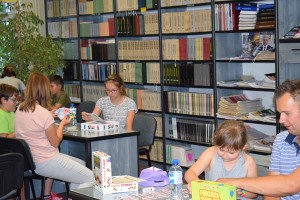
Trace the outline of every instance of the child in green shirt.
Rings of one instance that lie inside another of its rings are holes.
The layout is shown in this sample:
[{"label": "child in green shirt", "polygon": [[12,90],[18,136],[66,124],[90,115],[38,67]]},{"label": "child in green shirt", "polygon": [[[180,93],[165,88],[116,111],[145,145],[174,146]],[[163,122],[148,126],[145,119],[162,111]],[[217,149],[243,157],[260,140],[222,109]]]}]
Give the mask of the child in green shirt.
[{"label": "child in green shirt", "polygon": [[63,79],[58,75],[54,75],[49,77],[50,81],[50,87],[52,103],[52,110],[62,108],[60,107],[65,107],[69,108],[71,103],[71,101],[69,97],[63,89]]},{"label": "child in green shirt", "polygon": [[14,112],[18,103],[18,98],[17,100],[18,93],[18,89],[12,86],[5,84],[0,84],[0,122],[1,120],[0,127],[0,137],[8,137],[13,138],[15,137],[14,128]]}]

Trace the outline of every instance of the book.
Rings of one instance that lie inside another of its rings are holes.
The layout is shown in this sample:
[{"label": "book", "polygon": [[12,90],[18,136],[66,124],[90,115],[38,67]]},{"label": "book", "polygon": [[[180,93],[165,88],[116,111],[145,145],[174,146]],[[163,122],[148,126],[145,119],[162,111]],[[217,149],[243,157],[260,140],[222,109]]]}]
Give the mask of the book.
[{"label": "book", "polygon": [[283,36],[283,39],[292,38],[297,38],[299,36],[300,32],[300,23],[298,24],[297,24]]},{"label": "book", "polygon": [[248,3],[244,2],[246,3],[236,3],[236,10],[255,10],[257,9],[257,5],[256,3],[252,3],[246,2]]},{"label": "book", "polygon": [[248,119],[253,120],[268,122],[272,122],[275,123],[276,121],[276,115],[275,111],[274,111],[271,109],[263,109],[263,110],[252,112],[249,113],[248,118]]},{"label": "book", "polygon": [[274,8],[276,6],[273,4],[261,4],[259,5],[258,6],[259,9]]}]

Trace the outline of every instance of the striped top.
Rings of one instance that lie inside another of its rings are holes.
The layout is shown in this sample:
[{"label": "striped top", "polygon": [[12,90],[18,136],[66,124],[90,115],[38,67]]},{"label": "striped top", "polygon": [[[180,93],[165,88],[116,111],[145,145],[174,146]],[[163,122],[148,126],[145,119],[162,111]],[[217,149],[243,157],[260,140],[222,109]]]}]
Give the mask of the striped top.
[{"label": "striped top", "polygon": [[[278,172],[281,174],[289,174],[293,172],[296,168],[300,166],[300,155],[299,151],[300,147],[299,148],[298,144],[294,143],[297,138],[293,135],[288,133],[288,131],[283,131],[277,135],[273,145],[272,153],[271,158],[271,162],[270,166],[269,171],[274,172]],[[280,198],[283,200],[299,200],[300,198],[300,193],[290,196]]]}]

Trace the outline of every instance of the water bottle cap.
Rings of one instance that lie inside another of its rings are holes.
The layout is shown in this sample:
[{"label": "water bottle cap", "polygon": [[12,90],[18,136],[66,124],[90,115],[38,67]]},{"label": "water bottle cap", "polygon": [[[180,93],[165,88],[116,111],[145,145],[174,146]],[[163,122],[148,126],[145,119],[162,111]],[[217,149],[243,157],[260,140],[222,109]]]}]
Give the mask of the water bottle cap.
[{"label": "water bottle cap", "polygon": [[179,160],[177,159],[173,159],[172,161],[172,165],[178,165],[179,164]]}]

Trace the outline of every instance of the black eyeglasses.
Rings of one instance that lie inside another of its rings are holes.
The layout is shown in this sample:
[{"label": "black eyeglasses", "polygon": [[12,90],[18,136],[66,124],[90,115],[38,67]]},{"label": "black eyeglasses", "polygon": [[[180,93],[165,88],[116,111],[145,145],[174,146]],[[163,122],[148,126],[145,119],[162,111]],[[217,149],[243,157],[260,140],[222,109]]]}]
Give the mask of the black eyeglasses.
[{"label": "black eyeglasses", "polygon": [[7,99],[10,100],[14,102],[14,104],[18,104],[18,102],[19,102],[17,98],[14,98],[14,99],[10,97]]}]

